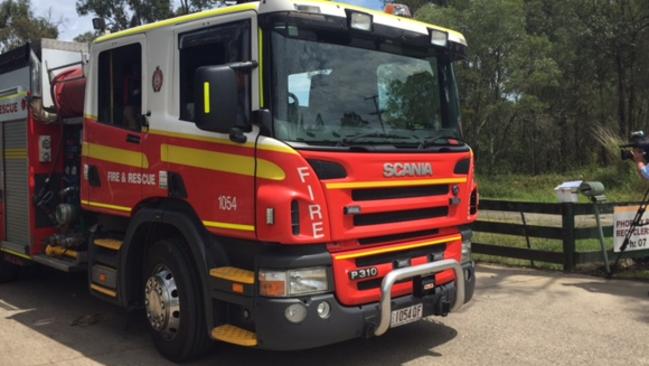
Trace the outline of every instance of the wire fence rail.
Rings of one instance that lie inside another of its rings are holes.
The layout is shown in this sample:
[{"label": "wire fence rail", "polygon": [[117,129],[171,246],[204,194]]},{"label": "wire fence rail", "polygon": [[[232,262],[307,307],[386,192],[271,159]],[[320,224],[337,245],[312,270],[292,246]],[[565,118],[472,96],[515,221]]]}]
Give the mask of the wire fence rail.
[{"label": "wire fence rail", "polygon": [[[602,251],[577,252],[576,240],[591,239],[598,239],[598,229],[596,225],[581,227],[576,227],[576,217],[595,214],[593,205],[589,203],[541,203],[494,200],[481,200],[479,204],[481,210],[485,210],[517,213],[521,214],[521,223],[499,222],[481,219],[475,222],[472,226],[474,231],[480,233],[500,234],[521,236],[527,247],[515,247],[492,243],[472,242],[473,253],[558,264],[563,266],[564,271],[574,271],[577,265],[599,262],[603,262]],[[531,225],[527,224],[525,213],[560,216],[561,226],[543,225]],[[529,237],[560,240],[562,244],[562,251],[550,251],[531,248]],[[598,206],[601,214],[611,214],[616,206],[640,205],[640,202],[615,202],[613,203],[600,203]],[[621,254],[621,258],[649,257],[649,249],[641,251],[627,251]],[[603,234],[608,241],[613,235],[613,225],[603,225]],[[610,261],[615,261],[620,254],[608,249],[608,257]]]}]

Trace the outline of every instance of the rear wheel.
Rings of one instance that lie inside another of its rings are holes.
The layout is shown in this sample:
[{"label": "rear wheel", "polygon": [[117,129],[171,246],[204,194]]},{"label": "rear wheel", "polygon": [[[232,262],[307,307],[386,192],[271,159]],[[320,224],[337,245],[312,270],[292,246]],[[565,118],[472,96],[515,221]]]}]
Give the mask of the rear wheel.
[{"label": "rear wheel", "polygon": [[144,276],[144,302],[149,327],[156,347],[161,354],[171,360],[177,362],[189,360],[198,356],[205,352],[210,342],[207,334],[202,292],[199,280],[193,269],[192,262],[186,252],[182,249],[183,243],[178,239],[162,240],[154,244],[150,249],[146,260]]},{"label": "rear wheel", "polygon": [[8,262],[0,253],[0,283],[10,282],[16,279],[19,271],[19,266],[15,264]]}]

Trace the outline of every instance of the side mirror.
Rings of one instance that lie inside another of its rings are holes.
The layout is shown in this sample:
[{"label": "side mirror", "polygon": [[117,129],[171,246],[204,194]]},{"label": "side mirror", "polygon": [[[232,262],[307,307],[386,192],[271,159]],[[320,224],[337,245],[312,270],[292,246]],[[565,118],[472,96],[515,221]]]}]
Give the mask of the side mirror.
[{"label": "side mirror", "polygon": [[230,133],[237,125],[237,109],[239,108],[238,93],[238,89],[236,73],[229,65],[221,65],[219,66],[203,66],[198,68],[195,73],[194,80],[194,117],[197,127],[203,130],[224,133]]}]

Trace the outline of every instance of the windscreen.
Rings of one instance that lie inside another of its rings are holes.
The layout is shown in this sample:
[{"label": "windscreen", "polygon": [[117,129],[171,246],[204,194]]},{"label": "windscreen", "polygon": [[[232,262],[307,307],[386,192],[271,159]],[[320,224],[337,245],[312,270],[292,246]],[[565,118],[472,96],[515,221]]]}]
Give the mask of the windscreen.
[{"label": "windscreen", "polygon": [[406,49],[380,40],[361,40],[347,39],[343,42],[323,41],[316,31],[302,29],[295,27],[278,27],[272,32],[273,98],[273,108],[276,136],[282,140],[318,144],[417,144],[441,136],[449,137],[459,136],[457,112],[457,100],[452,70],[448,61],[426,51],[416,55]]}]

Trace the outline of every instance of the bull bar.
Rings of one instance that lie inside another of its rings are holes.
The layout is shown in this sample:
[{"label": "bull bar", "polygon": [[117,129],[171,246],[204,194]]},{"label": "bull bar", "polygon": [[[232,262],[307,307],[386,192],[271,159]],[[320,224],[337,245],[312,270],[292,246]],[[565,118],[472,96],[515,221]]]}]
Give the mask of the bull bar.
[{"label": "bull bar", "polygon": [[432,274],[449,269],[453,269],[456,279],[456,295],[454,304],[451,311],[457,311],[464,304],[465,292],[465,287],[463,271],[461,266],[455,259],[446,259],[438,261],[410,267],[393,270],[383,278],[381,286],[381,297],[379,305],[380,309],[380,321],[374,333],[377,337],[383,334],[390,328],[392,306],[391,301],[391,294],[393,285],[398,281],[404,279]]}]

